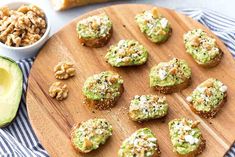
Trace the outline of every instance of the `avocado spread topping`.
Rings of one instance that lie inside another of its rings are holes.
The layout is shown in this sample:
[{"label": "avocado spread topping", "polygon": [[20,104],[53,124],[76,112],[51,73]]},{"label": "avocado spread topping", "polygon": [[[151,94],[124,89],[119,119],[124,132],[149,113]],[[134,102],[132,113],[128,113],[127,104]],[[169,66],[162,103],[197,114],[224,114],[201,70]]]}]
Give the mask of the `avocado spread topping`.
[{"label": "avocado spread topping", "polygon": [[88,17],[88,18],[82,20],[77,23],[77,32],[79,36],[79,38],[88,39],[97,39],[103,37],[104,37],[109,34],[112,27],[112,23],[109,18],[105,13],[104,13],[97,15]]},{"label": "avocado spread topping", "polygon": [[187,101],[188,101],[193,105],[196,110],[205,112],[209,112],[217,107],[223,100],[226,94],[227,88],[227,86],[222,83],[222,82],[218,80],[213,78],[209,78],[209,79],[203,82],[192,92],[191,96],[189,96],[187,97]]},{"label": "avocado spread topping", "polygon": [[166,97],[162,97],[155,95],[146,95],[138,96],[137,94],[131,102],[129,110],[129,116],[130,116],[132,120],[139,121],[158,118],[164,117],[167,114],[168,110],[168,105],[166,101]]},{"label": "avocado spread topping", "polygon": [[144,64],[147,60],[148,56],[148,52],[146,48],[138,42],[134,40],[120,40],[118,44],[117,45],[113,45],[109,48],[108,52],[105,57],[105,58],[109,64],[110,63],[113,66],[117,67],[126,66],[139,65]]},{"label": "avocado spread topping", "polygon": [[172,86],[180,84],[191,77],[191,70],[186,61],[175,58],[167,62],[161,62],[157,65],[153,67],[152,68],[150,72],[150,85],[151,87],[160,86]]},{"label": "avocado spread topping", "polygon": [[98,74],[96,74],[88,78],[85,82],[83,88],[83,94],[89,99],[95,100],[99,100],[108,99],[113,100],[117,97],[120,96],[120,89],[123,83],[123,78],[122,80],[121,76],[116,73],[109,71],[105,71]]},{"label": "avocado spread topping", "polygon": [[168,39],[169,35],[170,37],[171,27],[169,21],[158,12],[157,8],[153,8],[152,10],[148,10],[136,15],[135,19],[142,33],[143,32],[152,42],[157,43],[162,42]]},{"label": "avocado spread topping", "polygon": [[72,139],[73,145],[79,149],[84,152],[88,152],[93,150],[99,148],[100,144],[104,144],[108,138],[109,137],[112,135],[112,128],[111,124],[104,119],[90,119],[86,121],[81,123],[79,127],[72,131]]},{"label": "avocado spread topping", "polygon": [[186,155],[196,150],[200,144],[202,136],[200,129],[198,127],[199,121],[193,121],[188,119],[182,118],[180,119],[175,119],[169,122],[169,127],[171,140],[174,150],[175,151],[179,154],[184,155]]},{"label": "avocado spread topping", "polygon": [[151,157],[155,154],[158,149],[157,139],[150,129],[146,128],[142,128],[133,133],[132,135],[123,142],[120,149],[118,153],[118,157]]},{"label": "avocado spread topping", "polygon": [[211,61],[218,55],[220,50],[219,49],[216,43],[216,40],[208,35],[206,32],[201,29],[195,29],[191,31],[190,31],[185,34],[184,35],[184,42],[187,53],[189,53],[199,64],[203,64],[207,63]]}]

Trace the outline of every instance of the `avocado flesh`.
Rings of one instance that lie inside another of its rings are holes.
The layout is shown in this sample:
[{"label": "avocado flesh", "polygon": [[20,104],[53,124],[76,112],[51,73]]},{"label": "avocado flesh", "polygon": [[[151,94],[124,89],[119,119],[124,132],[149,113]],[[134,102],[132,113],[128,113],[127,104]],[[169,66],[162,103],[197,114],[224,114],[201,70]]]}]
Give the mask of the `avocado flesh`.
[{"label": "avocado flesh", "polygon": [[16,115],[19,105],[21,99],[22,91],[23,78],[22,73],[17,63],[10,59],[4,57],[0,57],[0,106],[0,127],[6,126],[8,124],[13,120]]}]

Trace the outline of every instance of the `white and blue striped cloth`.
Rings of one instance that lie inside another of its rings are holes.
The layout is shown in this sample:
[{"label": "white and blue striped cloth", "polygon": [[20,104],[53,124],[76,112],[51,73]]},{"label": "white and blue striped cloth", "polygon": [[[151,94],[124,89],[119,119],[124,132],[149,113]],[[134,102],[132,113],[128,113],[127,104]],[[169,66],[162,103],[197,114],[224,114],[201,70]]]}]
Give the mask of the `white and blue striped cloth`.
[{"label": "white and blue striped cloth", "polygon": [[[8,126],[4,128],[0,129],[0,157],[45,157],[49,156],[47,153],[39,142],[29,122],[26,109],[25,100],[25,93],[27,86],[27,80],[30,69],[34,59],[26,59],[18,62],[23,72],[24,76],[24,87],[23,85],[24,92],[17,116],[13,122]],[[231,19],[225,16],[219,14],[212,11],[203,11],[199,9],[182,9],[178,11],[180,11],[188,16],[192,17],[211,29],[225,44],[233,55],[235,58],[235,19]],[[235,157],[235,143],[225,156],[228,157]]]}]

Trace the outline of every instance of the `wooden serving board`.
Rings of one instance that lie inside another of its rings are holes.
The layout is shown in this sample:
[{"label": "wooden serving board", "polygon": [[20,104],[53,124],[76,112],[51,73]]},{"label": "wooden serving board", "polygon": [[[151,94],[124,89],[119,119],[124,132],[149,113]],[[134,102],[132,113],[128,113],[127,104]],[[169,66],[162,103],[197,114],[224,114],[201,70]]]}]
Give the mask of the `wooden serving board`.
[{"label": "wooden serving board", "polygon": [[[235,108],[234,104],[235,100],[235,63],[230,53],[221,41],[216,37],[219,46],[225,54],[221,62],[217,67],[210,69],[205,69],[197,65],[189,55],[185,53],[183,42],[183,34],[187,31],[194,28],[202,28],[214,36],[210,31],[200,24],[188,17],[169,9],[160,8],[161,13],[169,19],[173,29],[173,33],[170,39],[166,43],[158,45],[154,44],[147,40],[139,30],[134,20],[135,15],[142,11],[154,7],[149,5],[117,5],[90,12],[76,19],[55,34],[46,44],[39,54],[33,66],[30,74],[27,95],[27,107],[30,121],[34,130],[40,141],[51,156],[72,157],[78,156],[85,157],[116,157],[119,148],[123,140],[133,133],[137,129],[143,127],[147,127],[151,128],[159,140],[162,157],[177,156],[172,151],[168,128],[168,122],[174,118],[185,117],[195,120],[199,120],[201,123],[200,127],[207,142],[206,149],[201,156],[206,157],[220,157],[224,155],[234,141],[235,137]],[[158,120],[154,120],[140,124],[129,120],[127,113],[131,98],[136,94],[158,94],[150,88],[148,75],[151,67],[156,64],[162,61],[168,61],[174,57],[186,59],[192,69],[192,84],[186,89],[179,93],[172,94],[167,96],[170,108],[169,113],[165,119]],[[124,79],[124,83],[125,91],[114,108],[110,111],[93,111],[83,104],[82,89],[83,84],[87,77],[105,70],[111,70],[119,73]],[[215,119],[203,119],[192,113],[185,99],[199,83],[210,77],[214,77],[219,79],[228,86],[228,101]],[[70,129],[76,123],[95,117],[100,117],[105,118],[111,122],[114,129],[113,136],[100,149],[85,155],[76,153],[70,144]],[[113,26],[114,30],[112,38],[108,45],[102,48],[88,48],[80,45],[76,32],[76,24],[80,19],[103,12],[106,12],[113,22]],[[145,45],[148,50],[150,55],[147,64],[141,66],[124,68],[114,68],[105,62],[104,57],[109,46],[116,43],[122,39],[134,39]],[[60,102],[51,98],[48,94],[48,90],[51,83],[57,81],[54,76],[53,68],[58,62],[65,60],[70,60],[75,63],[77,71],[77,76],[63,82],[68,85],[69,91],[69,98]]]}]

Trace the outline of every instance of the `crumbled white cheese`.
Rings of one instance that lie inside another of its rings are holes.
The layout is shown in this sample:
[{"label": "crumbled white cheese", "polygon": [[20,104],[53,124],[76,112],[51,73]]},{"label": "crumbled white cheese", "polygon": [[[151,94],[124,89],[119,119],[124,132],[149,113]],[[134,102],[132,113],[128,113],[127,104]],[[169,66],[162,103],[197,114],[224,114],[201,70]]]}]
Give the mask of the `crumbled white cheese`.
[{"label": "crumbled white cheese", "polygon": [[136,53],[132,54],[132,57],[138,57],[138,55],[139,54]]},{"label": "crumbled white cheese", "polygon": [[151,152],[147,152],[146,154],[147,156],[151,156],[153,154]]},{"label": "crumbled white cheese", "polygon": [[98,129],[94,132],[97,132],[95,133],[100,135],[104,133],[103,132],[101,129]]},{"label": "crumbled white cheese", "polygon": [[197,89],[200,93],[204,93],[206,89],[206,87],[197,87]]},{"label": "crumbled white cheese", "polygon": [[123,45],[125,42],[125,40],[123,39],[119,41],[118,44],[119,47]]},{"label": "crumbled white cheese", "polygon": [[193,130],[192,132],[191,130],[191,135],[193,135],[197,132]]},{"label": "crumbled white cheese", "polygon": [[221,86],[219,90],[222,92],[226,92],[227,91],[227,87],[228,86],[225,85]]},{"label": "crumbled white cheese", "polygon": [[166,18],[162,18],[160,21],[160,23],[163,29],[165,29],[167,27],[168,21]]},{"label": "crumbled white cheese", "polygon": [[152,142],[148,144],[149,147],[152,148],[150,147],[155,147],[156,145],[156,144]]},{"label": "crumbled white cheese", "polygon": [[134,98],[134,99],[138,99],[140,96],[139,95],[135,95]]},{"label": "crumbled white cheese", "polygon": [[184,126],[182,123],[178,123],[180,124],[176,124],[174,125],[174,129],[179,130]]},{"label": "crumbled white cheese", "polygon": [[192,102],[192,96],[189,96],[185,99],[189,102]]},{"label": "crumbled white cheese", "polygon": [[116,61],[118,63],[122,62],[122,58],[117,58]]},{"label": "crumbled white cheese", "polygon": [[187,126],[184,126],[184,130],[187,131],[191,130],[191,127]]},{"label": "crumbled white cheese", "polygon": [[153,18],[152,13],[148,11],[146,11],[144,15],[144,19],[148,21],[152,20]]},{"label": "crumbled white cheese", "polygon": [[138,147],[139,139],[135,139],[133,142],[134,146],[137,147]]},{"label": "crumbled white cheese", "polygon": [[148,138],[148,141],[152,142],[156,142],[158,140],[155,138]]},{"label": "crumbled white cheese", "polygon": [[204,94],[202,94],[200,95],[202,99],[208,102],[209,100],[209,98]]},{"label": "crumbled white cheese", "polygon": [[186,135],[184,138],[186,142],[187,142],[192,145],[197,143],[198,141],[198,139],[193,137],[192,135]]},{"label": "crumbled white cheese", "polygon": [[159,71],[159,76],[161,80],[164,80],[167,76],[167,72],[165,70],[161,69]]},{"label": "crumbled white cheese", "polygon": [[122,48],[121,47],[118,51],[118,54],[124,54],[125,52],[126,51]]},{"label": "crumbled white cheese", "polygon": [[147,100],[145,96],[141,96],[140,99],[141,102],[146,102]]}]

